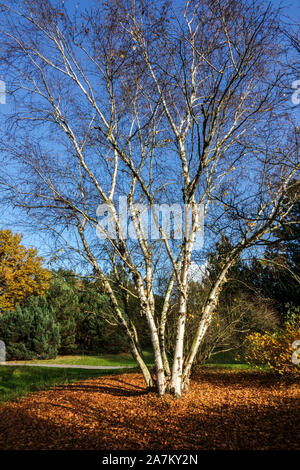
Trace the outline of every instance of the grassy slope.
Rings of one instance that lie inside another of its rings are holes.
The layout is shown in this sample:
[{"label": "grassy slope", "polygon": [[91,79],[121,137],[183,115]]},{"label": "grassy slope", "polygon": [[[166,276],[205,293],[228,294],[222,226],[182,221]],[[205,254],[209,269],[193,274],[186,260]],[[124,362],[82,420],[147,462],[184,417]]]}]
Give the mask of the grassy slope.
[{"label": "grassy slope", "polygon": [[[106,370],[64,369],[59,368],[25,367],[4,365],[6,366],[0,366],[0,403],[18,398],[34,391],[44,390],[52,386],[55,386],[108,374],[125,372],[127,369]],[[85,365],[108,366],[129,366],[136,365],[130,354],[124,354],[115,355],[109,354],[98,356],[59,356],[55,359],[43,360],[21,361],[14,361],[19,363],[58,364]],[[147,363],[151,366],[153,362],[153,354],[145,350],[144,355]]]},{"label": "grassy slope", "polygon": [[[20,361],[14,361],[20,363],[47,364],[63,364],[78,365],[111,366],[120,366],[118,365],[126,366],[137,365],[129,353],[123,353],[121,354],[115,354],[93,355],[79,356],[81,355],[65,356],[59,356],[55,359],[42,360]],[[154,361],[152,352],[148,351],[144,351],[144,356],[148,365],[153,365]]]},{"label": "grassy slope", "polygon": [[210,361],[204,366],[211,367],[215,367],[225,369],[227,368],[232,369],[242,369],[240,370],[249,369],[253,369],[250,365],[245,363],[242,357],[241,356],[239,360],[237,360],[235,351],[228,351],[223,353],[219,353],[211,357]]},{"label": "grassy slope", "polygon": [[237,364],[221,363],[208,363],[203,366],[206,367],[221,369],[232,369],[243,370],[252,369],[254,368],[247,364],[243,364],[235,363]]},{"label": "grassy slope", "polygon": [[119,374],[126,371],[126,369],[113,371],[97,370],[73,369],[43,368],[28,367],[0,366],[0,403],[18,398],[34,391],[44,390],[50,387],[64,384],[109,374],[117,373]]},{"label": "grassy slope", "polygon": [[[58,356],[54,359],[43,360],[19,361],[14,361],[19,363],[50,364],[60,364],[106,366],[116,366],[120,365],[124,366],[128,365],[129,366],[136,364],[130,353],[122,353],[120,354],[87,355],[80,355]],[[246,365],[243,360],[237,361],[234,353],[229,351],[225,353],[220,353],[212,357],[207,364],[209,366],[226,366],[236,368],[246,368]],[[150,366],[154,366],[154,358],[152,350],[145,350],[143,353],[147,364]]]}]

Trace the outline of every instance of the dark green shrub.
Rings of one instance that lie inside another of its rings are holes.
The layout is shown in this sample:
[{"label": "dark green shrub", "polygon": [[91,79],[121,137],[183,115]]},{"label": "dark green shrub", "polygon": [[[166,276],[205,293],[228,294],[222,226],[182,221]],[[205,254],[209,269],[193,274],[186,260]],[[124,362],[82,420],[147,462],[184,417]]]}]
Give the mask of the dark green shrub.
[{"label": "dark green shrub", "polygon": [[23,308],[17,305],[13,311],[7,311],[0,315],[0,339],[4,341],[6,345],[6,356],[7,360],[27,360],[35,358],[44,359],[56,357],[60,342],[59,326],[55,321],[53,311],[47,305],[45,297],[30,297]]}]

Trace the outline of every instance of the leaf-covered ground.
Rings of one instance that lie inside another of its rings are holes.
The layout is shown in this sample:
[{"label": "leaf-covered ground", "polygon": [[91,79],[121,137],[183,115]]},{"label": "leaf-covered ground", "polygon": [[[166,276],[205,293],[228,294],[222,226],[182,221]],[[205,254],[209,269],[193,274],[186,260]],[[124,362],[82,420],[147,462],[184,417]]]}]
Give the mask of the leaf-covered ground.
[{"label": "leaf-covered ground", "polygon": [[182,450],[221,449],[300,449],[300,384],[279,385],[270,374],[250,371],[236,371],[205,369],[191,383],[190,392],[180,400],[169,397],[159,398],[153,393],[146,393],[141,375],[137,373],[132,373],[95,378],[72,384],[57,387],[46,391],[34,393],[15,402],[10,402],[0,406],[0,449],[135,449],[157,450],[162,449]]}]

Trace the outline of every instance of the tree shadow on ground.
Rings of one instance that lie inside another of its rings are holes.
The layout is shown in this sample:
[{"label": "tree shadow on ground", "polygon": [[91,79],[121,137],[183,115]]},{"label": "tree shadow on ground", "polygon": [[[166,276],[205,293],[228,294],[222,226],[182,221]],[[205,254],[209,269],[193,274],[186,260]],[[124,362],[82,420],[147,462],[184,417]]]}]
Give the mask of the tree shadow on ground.
[{"label": "tree shadow on ground", "polygon": [[140,390],[132,389],[132,390],[124,388],[118,387],[110,387],[95,385],[96,386],[90,385],[80,385],[76,386],[59,386],[54,388],[62,391],[70,391],[90,393],[101,393],[109,395],[117,396],[122,397],[136,397],[148,394],[147,388]]},{"label": "tree shadow on ground", "polygon": [[[285,396],[286,390],[282,391],[279,397],[273,396],[271,389],[262,398],[259,394],[259,381],[256,392],[252,390],[253,380],[248,381],[248,375],[242,374],[243,381],[248,382],[249,391],[244,394],[252,399],[247,402],[240,393],[235,395],[234,385],[240,384],[236,375],[230,374],[228,379],[222,375],[218,382],[215,374],[205,375],[193,383],[193,391],[181,400],[161,399],[142,388],[140,378],[137,384],[129,376],[127,381],[110,377],[106,380],[94,379],[95,386],[89,382],[60,387],[0,407],[0,449],[104,449],[108,450],[125,449],[137,450],[141,449],[156,450],[162,449],[177,450],[250,449],[300,449],[299,400],[298,396]],[[213,390],[204,402],[201,386],[208,381]],[[234,383],[231,402],[224,401],[224,391],[230,383]],[[111,384],[121,384],[115,387]],[[199,387],[199,399],[197,392]]]},{"label": "tree shadow on ground", "polygon": [[[300,404],[295,402],[288,413],[285,406],[279,406],[276,410],[271,406],[263,409],[255,408],[250,410],[242,405],[233,409],[228,406],[217,410],[206,409],[206,413],[194,413],[177,419],[170,417],[168,422],[161,423],[159,419],[154,419],[150,422],[139,416],[129,417],[122,422],[108,414],[100,416],[99,410],[89,408],[86,413],[80,412],[81,417],[92,418],[93,425],[97,424],[95,428],[89,426],[56,424],[45,418],[31,417],[26,410],[10,410],[6,417],[11,426],[0,427],[0,449],[7,449],[123,449],[147,449],[151,450],[168,449],[177,449],[184,450],[193,449],[202,450],[225,449],[300,449],[299,440],[300,434],[299,423],[295,413],[295,407]],[[71,408],[60,405],[58,413],[63,414],[64,407],[69,413]],[[78,402],[74,401],[73,405],[77,406]],[[52,404],[53,408],[58,406]]]}]

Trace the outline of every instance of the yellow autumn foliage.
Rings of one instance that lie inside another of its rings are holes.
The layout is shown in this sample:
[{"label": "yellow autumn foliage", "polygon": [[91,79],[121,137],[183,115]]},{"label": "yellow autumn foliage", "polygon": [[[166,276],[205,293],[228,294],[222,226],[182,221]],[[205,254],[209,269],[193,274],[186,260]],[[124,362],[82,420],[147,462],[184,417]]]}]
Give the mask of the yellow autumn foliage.
[{"label": "yellow autumn foliage", "polygon": [[37,250],[32,248],[27,248],[21,245],[22,235],[18,234],[14,234],[9,230],[0,230],[0,312],[6,310],[12,310],[17,303],[22,304],[29,295],[43,295],[48,290],[51,280],[51,273],[42,266],[43,258],[37,255]]},{"label": "yellow autumn foliage", "polygon": [[265,365],[269,366],[271,370],[282,376],[298,376],[300,373],[300,365],[293,363],[292,356],[295,351],[292,346],[295,341],[300,340],[300,319],[291,323],[286,323],[283,328],[280,329],[275,332],[255,333],[247,336],[245,344],[245,358],[248,363],[255,366]]}]

